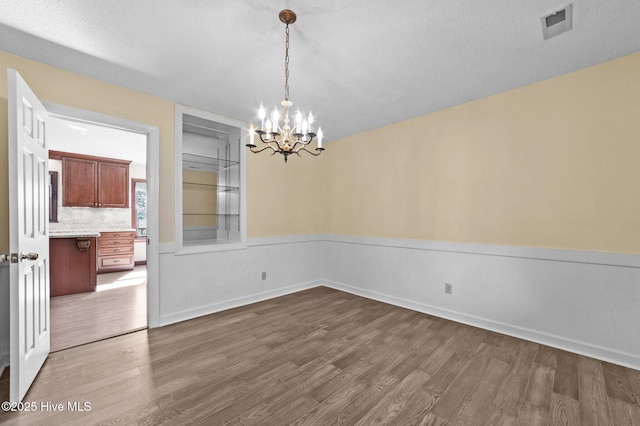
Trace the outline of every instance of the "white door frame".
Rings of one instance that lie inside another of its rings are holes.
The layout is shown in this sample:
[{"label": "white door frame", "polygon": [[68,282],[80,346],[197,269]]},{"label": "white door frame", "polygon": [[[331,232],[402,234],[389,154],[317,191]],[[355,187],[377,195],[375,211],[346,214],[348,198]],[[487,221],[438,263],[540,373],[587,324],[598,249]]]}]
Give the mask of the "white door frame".
[{"label": "white door frame", "polygon": [[68,120],[90,123],[138,133],[145,134],[147,141],[146,153],[147,157],[146,173],[147,185],[147,309],[147,324],[149,328],[160,326],[159,263],[159,127],[95,112],[42,101],[50,117],[62,118]]}]

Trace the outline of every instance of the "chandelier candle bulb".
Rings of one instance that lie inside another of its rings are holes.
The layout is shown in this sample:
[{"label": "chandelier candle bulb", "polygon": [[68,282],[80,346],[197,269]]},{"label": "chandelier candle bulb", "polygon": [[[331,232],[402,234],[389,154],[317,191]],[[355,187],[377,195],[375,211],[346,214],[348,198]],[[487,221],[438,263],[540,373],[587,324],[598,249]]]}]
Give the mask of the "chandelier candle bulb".
[{"label": "chandelier candle bulb", "polygon": [[[324,149],[322,145],[322,131],[318,127],[318,134],[313,133],[312,128],[315,119],[310,111],[306,119],[298,108],[293,118],[293,129],[290,123],[289,109],[294,104],[289,99],[289,25],[297,21],[296,13],[286,8],[279,13],[280,21],[286,24],[285,37],[285,97],[281,104],[284,108],[283,121],[282,127],[279,126],[280,114],[276,106],[268,118],[262,102],[258,111],[258,117],[262,123],[258,131],[251,123],[250,130],[250,143],[245,145],[255,154],[269,149],[284,156],[285,163],[289,155],[294,154],[301,156],[301,150],[317,157]],[[318,139],[318,145],[314,152],[308,148],[310,144],[317,135]],[[258,148],[254,143],[256,133],[264,146]]]},{"label": "chandelier candle bulb", "polygon": [[296,132],[300,132],[300,128],[302,119],[302,115],[300,111],[301,110],[297,110],[295,117],[296,128]]},{"label": "chandelier candle bulb", "polygon": [[261,104],[258,112],[258,116],[261,121],[261,130],[264,130],[264,120],[266,116],[266,112],[264,107],[263,104]]}]

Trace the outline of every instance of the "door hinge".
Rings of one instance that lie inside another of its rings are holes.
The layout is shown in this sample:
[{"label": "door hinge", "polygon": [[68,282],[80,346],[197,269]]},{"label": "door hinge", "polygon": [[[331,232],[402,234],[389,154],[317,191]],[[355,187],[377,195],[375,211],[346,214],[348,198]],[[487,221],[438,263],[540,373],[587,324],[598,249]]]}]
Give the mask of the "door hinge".
[{"label": "door hinge", "polygon": [[18,255],[15,253],[0,253],[0,263],[10,262],[13,263],[18,263]]}]

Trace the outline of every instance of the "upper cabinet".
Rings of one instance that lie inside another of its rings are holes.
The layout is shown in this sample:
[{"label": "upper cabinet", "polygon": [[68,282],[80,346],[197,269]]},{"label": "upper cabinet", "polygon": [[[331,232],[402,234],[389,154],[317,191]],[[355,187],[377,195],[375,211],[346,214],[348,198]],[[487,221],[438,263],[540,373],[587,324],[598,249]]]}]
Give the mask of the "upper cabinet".
[{"label": "upper cabinet", "polygon": [[97,193],[98,197],[98,207],[125,208],[129,207],[129,196],[128,192],[129,184],[129,161],[124,162],[118,161],[98,161],[98,189]]},{"label": "upper cabinet", "polygon": [[97,157],[54,151],[50,151],[50,158],[62,160],[62,205],[69,207],[123,208],[129,208],[129,167],[130,161]]},{"label": "upper cabinet", "polygon": [[69,157],[62,157],[63,206],[88,207],[97,207],[97,162],[95,161]]}]

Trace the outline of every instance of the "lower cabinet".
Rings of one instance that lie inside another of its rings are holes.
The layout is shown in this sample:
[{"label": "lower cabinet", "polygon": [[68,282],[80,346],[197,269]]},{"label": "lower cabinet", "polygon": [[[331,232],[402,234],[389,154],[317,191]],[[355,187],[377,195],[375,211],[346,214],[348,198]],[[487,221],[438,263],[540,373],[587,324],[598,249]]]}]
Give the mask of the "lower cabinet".
[{"label": "lower cabinet", "polygon": [[101,232],[101,235],[98,239],[98,273],[109,272],[123,270],[130,270],[134,268],[134,245],[135,231],[128,232]]},{"label": "lower cabinet", "polygon": [[78,293],[95,291],[97,282],[96,277],[96,237],[71,237],[69,238],[49,238],[50,256],[50,293],[51,297],[61,296]]}]

